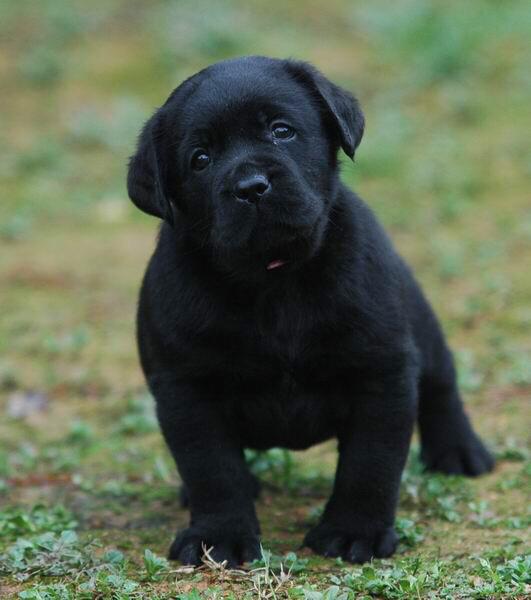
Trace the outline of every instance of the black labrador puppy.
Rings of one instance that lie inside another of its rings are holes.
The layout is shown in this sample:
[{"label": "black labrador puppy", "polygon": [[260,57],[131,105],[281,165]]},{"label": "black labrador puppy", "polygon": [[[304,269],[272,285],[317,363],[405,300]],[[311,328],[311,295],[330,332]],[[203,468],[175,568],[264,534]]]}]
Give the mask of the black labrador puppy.
[{"label": "black labrador puppy", "polygon": [[145,125],[128,171],[128,195],[141,210],[165,220],[141,288],[138,316],[138,339],[142,368],[155,399],[160,426],[188,492],[191,524],[177,535],[169,556],[189,564],[200,564],[203,544],[214,547],[213,557],[231,566],[260,556],[259,527],[253,501],[257,484],[247,469],[243,449],[281,447],[300,450],[333,437],[339,440],[339,459],[333,491],[320,522],[306,535],[305,544],[319,554],[359,562],[392,555],[398,542],[393,528],[399,485],[415,421],[419,422],[423,461],[429,470],[473,476],[492,470],[493,460],[470,426],[460,399],[452,357],[436,319],[413,276],[366,205],[339,181],[337,153],[340,147],[351,159],[363,135],[364,119],[356,99],[304,62],[249,56],[212,65],[183,82]]}]

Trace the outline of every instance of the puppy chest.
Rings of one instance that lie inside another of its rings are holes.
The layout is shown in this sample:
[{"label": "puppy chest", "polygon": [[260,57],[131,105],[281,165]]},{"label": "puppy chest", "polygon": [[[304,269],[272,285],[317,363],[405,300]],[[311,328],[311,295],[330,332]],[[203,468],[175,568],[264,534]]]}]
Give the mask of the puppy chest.
[{"label": "puppy chest", "polygon": [[187,352],[180,363],[180,369],[191,372],[195,377],[224,380],[224,386],[244,391],[255,386],[258,392],[265,388],[275,389],[280,397],[288,397],[302,390],[306,393],[327,391],[342,385],[342,381],[347,374],[355,368],[358,353],[351,345],[339,336],[332,340],[313,334],[299,335],[288,330],[266,335],[250,331],[248,335],[242,335],[235,337],[212,336],[196,351]]},{"label": "puppy chest", "polygon": [[230,404],[230,419],[237,424],[240,437],[247,447],[262,449],[279,446],[295,449],[302,449],[325,440],[335,435],[337,428],[337,409],[339,405],[329,394],[303,389],[290,374],[286,373],[276,385],[268,385],[266,381],[237,395]]}]

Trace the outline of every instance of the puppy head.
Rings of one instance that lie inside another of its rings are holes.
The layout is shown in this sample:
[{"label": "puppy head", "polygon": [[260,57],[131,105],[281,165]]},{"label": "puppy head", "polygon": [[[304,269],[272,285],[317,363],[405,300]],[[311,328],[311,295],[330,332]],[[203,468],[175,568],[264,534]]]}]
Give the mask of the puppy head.
[{"label": "puppy head", "polygon": [[347,92],[328,81],[315,69],[306,63],[257,57],[248,57],[216,63],[182,83],[146,124],[140,136],[136,154],[131,158],[128,176],[128,192],[134,203],[144,211],[168,221],[192,242],[210,249],[214,259],[228,270],[245,265],[264,270],[287,265],[295,266],[315,254],[324,236],[331,202],[337,182],[337,153],[340,146],[351,159],[363,133],[364,120],[356,100]]}]

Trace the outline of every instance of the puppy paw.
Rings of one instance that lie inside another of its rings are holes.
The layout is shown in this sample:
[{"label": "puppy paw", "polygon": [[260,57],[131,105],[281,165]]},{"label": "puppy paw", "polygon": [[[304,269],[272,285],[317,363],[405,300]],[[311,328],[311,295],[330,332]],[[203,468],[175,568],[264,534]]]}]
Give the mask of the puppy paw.
[{"label": "puppy paw", "polygon": [[340,557],[347,561],[354,563],[363,563],[369,561],[373,558],[386,558],[392,555],[396,550],[398,539],[394,528],[390,527],[372,534],[355,534],[349,533],[336,527],[329,526],[326,522],[322,522],[308,532],[304,541],[304,545],[310,548],[316,553],[328,557]]},{"label": "puppy paw", "polygon": [[474,438],[455,446],[444,448],[423,447],[421,453],[421,458],[428,471],[439,472],[450,475],[462,475],[472,477],[478,476],[493,470],[495,462],[493,457],[480,440],[474,436]]},{"label": "puppy paw", "polygon": [[225,561],[228,568],[233,568],[245,562],[249,562],[261,556],[260,541],[258,536],[252,531],[242,531],[240,527],[228,526],[212,529],[194,525],[179,532],[169,550],[169,560],[179,560],[183,564],[197,566],[201,564],[204,553],[204,548],[208,549],[212,548],[210,555],[215,561],[221,563]]}]

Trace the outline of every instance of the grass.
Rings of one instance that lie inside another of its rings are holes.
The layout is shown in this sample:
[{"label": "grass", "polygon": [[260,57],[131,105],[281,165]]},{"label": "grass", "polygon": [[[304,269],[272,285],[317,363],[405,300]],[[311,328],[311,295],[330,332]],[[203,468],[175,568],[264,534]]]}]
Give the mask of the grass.
[{"label": "grass", "polygon": [[[529,78],[527,64],[531,13],[527,2],[401,0],[397,3],[336,0],[328,2],[154,1],[8,0],[0,4],[0,76],[2,80],[0,243],[1,314],[0,330],[0,597],[42,600],[111,599],[287,598],[321,600],[364,598],[524,598],[530,594],[528,495],[531,476],[528,436],[531,389],[531,245],[531,215],[528,186]],[[217,59],[249,52],[308,59],[358,95],[368,117],[366,134],[353,165],[345,159],[343,176],[373,207],[416,272],[442,320],[457,358],[461,386],[476,427],[499,456],[495,473],[475,481],[424,475],[414,446],[403,480],[398,522],[400,548],[395,558],[359,567],[320,558],[299,547],[306,529],[318,518],[330,489],[336,453],[332,442],[299,454],[274,450],[264,455],[248,452],[249,464],[266,484],[257,506],[263,529],[264,558],[242,571],[230,571],[209,559],[196,571],[164,560],[173,530],[186,524],[188,514],[178,507],[176,473],[158,430],[138,364],[134,342],[134,312],[139,281],[154,242],[156,223],[133,208],[125,194],[125,166],[141,123],[180,80]]]}]

